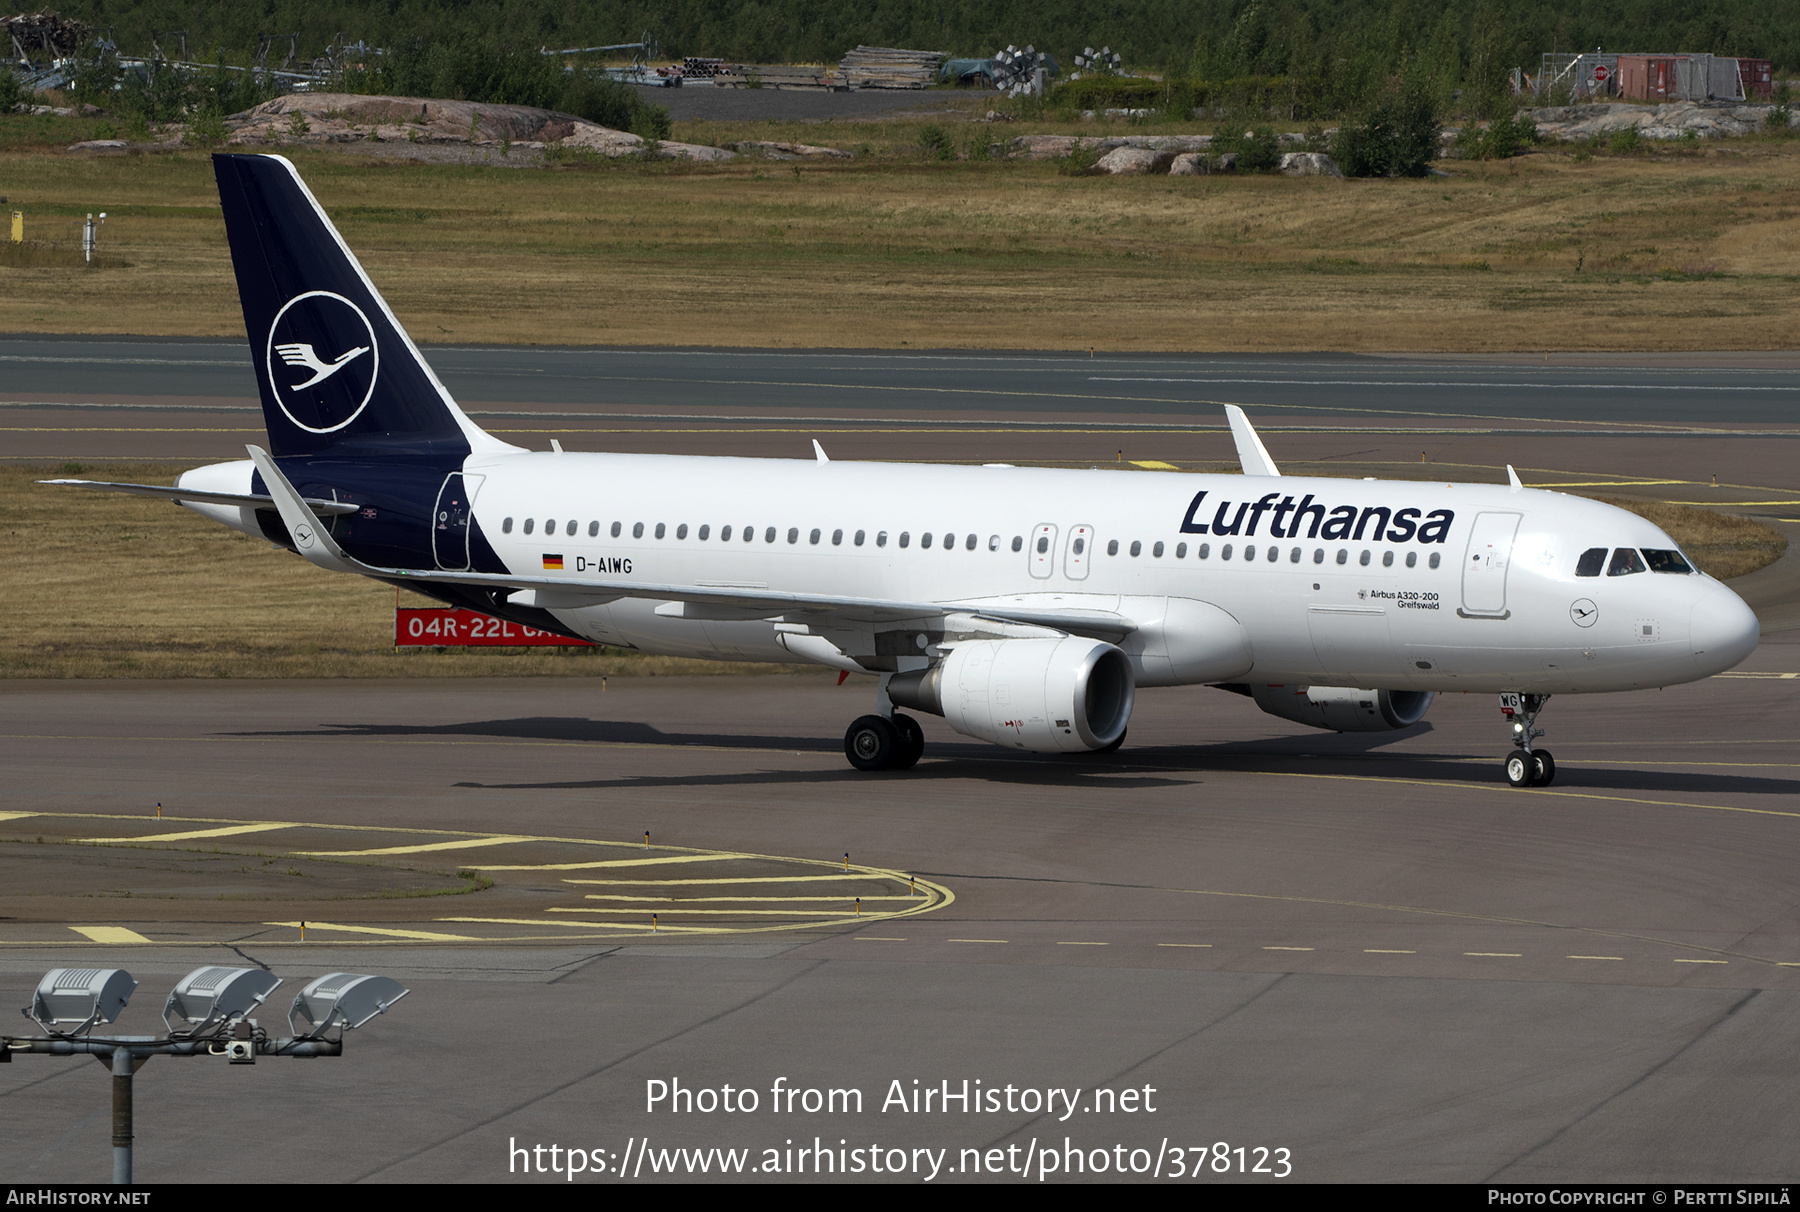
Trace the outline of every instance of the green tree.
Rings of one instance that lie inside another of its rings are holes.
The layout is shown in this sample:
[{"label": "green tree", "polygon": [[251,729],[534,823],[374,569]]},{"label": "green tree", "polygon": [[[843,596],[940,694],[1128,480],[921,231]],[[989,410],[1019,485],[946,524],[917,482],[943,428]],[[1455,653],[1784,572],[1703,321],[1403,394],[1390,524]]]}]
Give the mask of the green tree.
[{"label": "green tree", "polygon": [[1421,177],[1428,174],[1439,149],[1439,115],[1428,89],[1416,86],[1409,88],[1389,88],[1364,111],[1341,124],[1333,146],[1335,156],[1346,175],[1364,177]]}]

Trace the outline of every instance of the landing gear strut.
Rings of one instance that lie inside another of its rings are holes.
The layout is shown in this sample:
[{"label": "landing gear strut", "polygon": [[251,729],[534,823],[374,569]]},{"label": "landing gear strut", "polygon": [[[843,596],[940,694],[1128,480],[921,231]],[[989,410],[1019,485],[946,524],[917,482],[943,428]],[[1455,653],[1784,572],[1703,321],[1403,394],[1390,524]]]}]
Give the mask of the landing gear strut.
[{"label": "landing gear strut", "polygon": [[1555,762],[1549,751],[1533,748],[1533,741],[1545,735],[1544,731],[1535,727],[1536,718],[1552,696],[1531,694],[1501,694],[1500,701],[1502,713],[1509,721],[1515,750],[1505,758],[1504,767],[1507,780],[1513,787],[1548,786],[1555,777]]},{"label": "landing gear strut", "polygon": [[918,762],[924,751],[924,735],[921,726],[911,717],[896,713],[890,718],[879,715],[867,715],[854,720],[845,734],[845,753],[852,766],[865,771],[910,769]]}]

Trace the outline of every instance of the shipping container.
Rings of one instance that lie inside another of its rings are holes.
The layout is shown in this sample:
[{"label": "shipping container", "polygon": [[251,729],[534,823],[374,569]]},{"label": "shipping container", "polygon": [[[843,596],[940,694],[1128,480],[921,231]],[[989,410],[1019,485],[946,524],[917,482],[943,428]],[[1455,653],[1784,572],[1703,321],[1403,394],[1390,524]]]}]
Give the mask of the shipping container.
[{"label": "shipping container", "polygon": [[1738,64],[1743,96],[1747,99],[1755,98],[1772,99],[1774,88],[1772,61],[1768,59],[1738,58]]}]

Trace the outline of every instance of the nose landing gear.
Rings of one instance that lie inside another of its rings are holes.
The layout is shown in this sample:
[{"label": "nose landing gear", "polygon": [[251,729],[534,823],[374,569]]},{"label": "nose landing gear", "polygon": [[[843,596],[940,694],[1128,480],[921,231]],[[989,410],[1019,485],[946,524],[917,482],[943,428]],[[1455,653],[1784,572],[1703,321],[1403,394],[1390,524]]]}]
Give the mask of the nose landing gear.
[{"label": "nose landing gear", "polygon": [[1549,750],[1534,749],[1532,741],[1545,735],[1543,730],[1535,728],[1536,718],[1552,696],[1510,693],[1500,695],[1501,711],[1510,723],[1515,751],[1505,759],[1504,769],[1507,780],[1513,787],[1547,786],[1554,780],[1556,767]]}]

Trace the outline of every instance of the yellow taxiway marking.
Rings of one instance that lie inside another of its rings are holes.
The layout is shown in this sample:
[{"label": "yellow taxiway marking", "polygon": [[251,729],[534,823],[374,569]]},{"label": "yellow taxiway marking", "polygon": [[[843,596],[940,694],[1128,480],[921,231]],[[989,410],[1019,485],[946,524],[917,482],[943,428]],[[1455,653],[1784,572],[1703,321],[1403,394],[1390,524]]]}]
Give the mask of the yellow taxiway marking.
[{"label": "yellow taxiway marking", "polygon": [[1097,946],[1104,946],[1109,944],[1103,941],[1058,941],[1057,945]]},{"label": "yellow taxiway marking", "polygon": [[0,821],[10,820],[34,816],[39,814],[33,812],[25,811],[5,811],[0,813]]},{"label": "yellow taxiway marking", "polygon": [[860,941],[907,941],[905,937],[855,935],[854,938]]},{"label": "yellow taxiway marking", "polygon": [[1364,949],[1364,953],[1371,954],[1417,954],[1416,950],[1384,949]]},{"label": "yellow taxiway marking", "polygon": [[893,901],[910,902],[919,900],[918,896],[900,895],[864,895],[859,897],[848,894],[836,896],[818,896],[666,897],[597,894],[584,894],[583,899],[610,901],[687,904],[724,902],[729,903],[777,902],[782,903],[811,902],[825,902],[844,905],[856,900],[866,903],[876,901]]},{"label": "yellow taxiway marking", "polygon": [[1151,470],[1174,471],[1180,470],[1175,465],[1159,460],[1130,460],[1131,465],[1141,468]]},{"label": "yellow taxiway marking", "polygon": [[[304,925],[304,929],[344,932],[426,941],[455,941],[459,942],[486,941],[474,936],[388,928],[336,924],[308,919]],[[268,926],[301,929],[303,925],[300,921],[264,922]]]},{"label": "yellow taxiway marking", "polygon": [[1800,673],[1788,672],[1763,672],[1739,671],[1737,672],[1725,672],[1712,676],[1720,678],[1757,679],[1779,679],[1788,680],[1800,678]]},{"label": "yellow taxiway marking", "polygon": [[1000,944],[1006,943],[1009,940],[995,939],[951,938],[945,941],[956,943],[977,943]]},{"label": "yellow taxiway marking", "polygon": [[434,919],[441,922],[477,924],[498,924],[532,926],[548,926],[563,929],[577,929],[592,930],[596,928],[619,929],[647,933],[655,932],[674,933],[715,933],[709,928],[666,925],[654,929],[649,923],[598,922],[585,920],[550,920],[463,916],[453,916]]},{"label": "yellow taxiway marking", "polygon": [[71,839],[81,844],[113,844],[124,843],[169,842],[228,837],[293,828],[289,823],[265,823],[261,824],[243,824],[219,828],[134,836],[96,837],[92,838]]},{"label": "yellow taxiway marking", "polygon": [[1721,965],[1730,963],[1729,961],[1720,959],[1699,959],[1679,958],[1672,961],[1677,963],[1698,964],[1717,964]]},{"label": "yellow taxiway marking", "polygon": [[1308,952],[1315,950],[1314,948],[1308,947],[1280,946],[1265,946],[1261,948],[1265,950]]},{"label": "yellow taxiway marking", "polygon": [[490,872],[507,871],[542,871],[608,868],[702,862],[714,862],[765,857],[773,857],[738,853],[720,852],[712,854],[688,855],[654,859],[608,860],[561,863],[504,866],[483,864],[481,870]]},{"label": "yellow taxiway marking", "polygon": [[1493,957],[1522,958],[1522,953],[1497,953],[1475,952],[1466,952],[1462,955],[1476,957]]},{"label": "yellow taxiway marking", "polygon": [[1607,481],[1541,482],[1534,482],[1526,486],[1532,488],[1605,487],[1626,487],[1657,486],[1695,483],[1687,480],[1613,480]]},{"label": "yellow taxiway marking", "polygon": [[152,940],[137,932],[128,928],[107,926],[73,926],[69,929],[86,936],[91,942],[117,944],[150,943]]},{"label": "yellow taxiway marking", "polygon": [[1165,943],[1156,944],[1161,947],[1190,948],[1196,948],[1209,949],[1214,945],[1210,944],[1178,943]]},{"label": "yellow taxiway marking", "polygon": [[1571,955],[1564,958],[1575,960],[1616,961],[1622,961],[1624,957],[1614,956],[1586,955]]},{"label": "yellow taxiway marking", "polygon": [[805,876],[724,877],[706,878],[638,880],[585,879],[565,878],[561,882],[581,885],[632,886],[666,886],[782,883],[883,880],[893,878],[892,873],[870,872],[865,874],[859,873]]},{"label": "yellow taxiway marking", "polygon": [[435,852],[476,848],[540,840],[532,837],[508,835],[495,835],[486,837],[420,844],[345,851],[300,851],[296,853],[314,857],[367,857]]},{"label": "yellow taxiway marking", "polygon": [[1790,506],[1796,503],[1793,498],[1783,500],[1759,501],[1667,501],[1663,503],[1700,507],[1713,506]]},{"label": "yellow taxiway marking", "polygon": [[[848,912],[849,906],[842,906],[838,909],[826,910],[737,909],[697,909],[659,908],[654,911],[663,916],[674,914],[689,915],[810,917],[841,918]],[[547,912],[584,913],[617,913],[622,910],[619,906],[601,907],[557,907],[548,907]],[[883,914],[872,916],[886,917],[895,915]],[[651,912],[647,907],[643,912]]]}]

